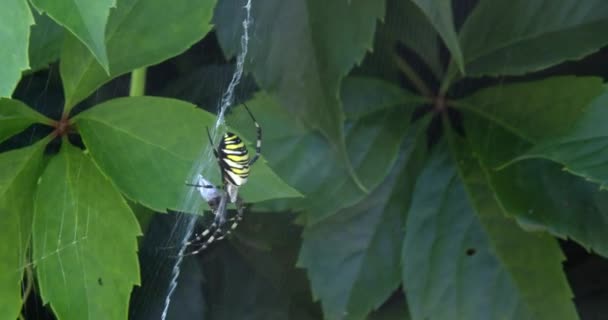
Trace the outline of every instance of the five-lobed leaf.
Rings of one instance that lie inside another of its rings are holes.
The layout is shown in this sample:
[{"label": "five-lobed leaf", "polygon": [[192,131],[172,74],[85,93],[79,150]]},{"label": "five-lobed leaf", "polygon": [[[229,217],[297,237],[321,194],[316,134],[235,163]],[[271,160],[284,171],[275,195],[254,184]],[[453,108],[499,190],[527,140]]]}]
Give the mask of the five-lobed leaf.
[{"label": "five-lobed leaf", "polygon": [[193,6],[191,2],[186,0],[173,1],[170,5],[160,0],[123,0],[118,2],[117,8],[111,10],[105,33],[105,38],[109,62],[109,76],[102,68],[87,48],[74,37],[68,36],[64,45],[61,57],[61,74],[64,86],[66,100],[65,105],[68,110],[85,98],[101,85],[114,78],[137,68],[152,65],[163,61],[184,51],[201,39],[211,30],[210,20],[215,4],[215,0],[205,1],[198,5]]},{"label": "five-lobed leaf", "polygon": [[30,26],[34,24],[34,19],[28,4],[27,0],[7,0],[2,5],[0,12],[0,44],[1,42],[4,50],[0,50],[0,60],[2,64],[2,68],[0,68],[0,98],[5,97],[11,97],[16,86],[21,77],[21,72],[29,68],[28,51],[28,44],[30,33]]},{"label": "five-lobed leaf", "polygon": [[[186,186],[186,182],[193,182],[195,176],[200,173],[215,184],[220,185],[218,164],[211,151],[206,134],[206,128],[214,126],[215,116],[184,101],[154,97],[130,97],[111,100],[96,106],[78,115],[75,119],[75,123],[91,156],[104,173],[108,176],[127,197],[157,211],[163,212],[168,209],[192,212],[202,208],[203,202],[195,188]],[[255,202],[275,198],[301,196],[298,192],[287,185],[260,159],[253,167],[248,182],[239,191],[245,202]]]},{"label": "five-lobed leaf", "polygon": [[[256,18],[250,29],[256,44],[250,46],[247,60],[256,62],[248,66],[261,87],[278,98],[279,103],[310,128],[319,129],[329,141],[352,177],[362,190],[366,187],[364,182],[359,181],[349,161],[344,140],[343,123],[344,117],[339,96],[340,84],[342,79],[355,64],[360,62],[366,52],[371,48],[377,20],[383,17],[385,9],[385,0],[370,1],[364,0],[345,1],[301,0],[274,0],[268,1],[252,2],[252,16]],[[220,1],[215,13],[214,22],[218,27],[218,39],[227,56],[231,56],[240,51],[240,38],[245,12],[239,0]]]},{"label": "five-lobed leaf", "polygon": [[98,0],[94,1],[80,0],[31,0],[32,4],[42,13],[44,12],[59,24],[63,26],[75,35],[90,51],[97,61],[107,73],[109,70],[109,66],[108,57],[105,44],[105,29],[109,14],[111,8],[116,6],[116,0]]},{"label": "five-lobed leaf", "polygon": [[33,206],[37,180],[42,169],[43,161],[43,152],[46,141],[41,141],[34,145],[24,148],[0,153],[0,228],[0,242],[4,245],[0,245],[0,314],[2,318],[11,319],[16,319],[22,307],[21,295],[23,274],[26,268],[31,268],[27,260],[27,255],[32,226]]},{"label": "five-lobed leaf", "polygon": [[544,234],[523,232],[512,220],[506,218],[475,161],[469,157],[470,153],[465,142],[461,141],[451,149],[457,149],[456,161],[450,156],[446,143],[440,143],[428,162],[416,185],[407,220],[403,254],[403,279],[411,314],[413,319],[551,319],[578,320],[572,300],[572,295],[561,266],[564,257],[555,240]]},{"label": "five-lobed leaf", "polygon": [[601,0],[590,0],[582,2],[577,0],[540,0],[536,1],[520,0],[481,0],[467,19],[460,32],[460,41],[463,53],[465,68],[468,75],[478,76],[487,75],[517,75],[540,70],[565,61],[579,59],[598,50],[608,43],[608,33],[601,31],[608,28],[608,2]]},{"label": "five-lobed leaf", "polygon": [[20,101],[6,98],[0,98],[0,143],[13,135],[20,132],[35,123],[50,123],[50,120],[41,114],[31,108]]},{"label": "five-lobed leaf", "polygon": [[63,319],[123,319],[127,317],[129,297],[133,286],[139,284],[139,270],[137,254],[137,236],[141,235],[140,228],[132,212],[122,196],[110,181],[99,170],[87,154],[67,143],[63,143],[59,154],[51,159],[40,179],[35,204],[35,210],[33,226],[33,262],[36,266],[36,277],[38,281],[39,291],[44,303],[49,303],[57,317]]}]

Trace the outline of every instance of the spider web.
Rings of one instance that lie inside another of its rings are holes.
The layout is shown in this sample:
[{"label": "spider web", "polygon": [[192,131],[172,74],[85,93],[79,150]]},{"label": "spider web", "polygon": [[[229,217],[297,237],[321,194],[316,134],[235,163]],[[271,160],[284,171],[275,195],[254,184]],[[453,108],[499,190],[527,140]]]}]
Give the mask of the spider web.
[{"label": "spider web", "polygon": [[[224,116],[227,110],[234,103],[234,92],[242,77],[245,59],[248,51],[249,35],[249,27],[251,23],[251,0],[247,0],[243,8],[245,11],[245,17],[242,23],[243,31],[240,42],[241,46],[241,51],[237,57],[236,67],[231,80],[226,90],[223,95],[219,106],[218,115],[212,135],[214,141],[220,130],[224,124]],[[173,267],[170,283],[165,298],[163,310],[161,316],[162,320],[166,319],[173,294],[177,286],[185,251],[187,248],[187,242],[192,235],[197,217],[185,215],[187,220],[185,231],[180,242],[181,246],[178,252],[177,258]],[[210,164],[216,162],[213,154],[211,148],[207,148],[203,153],[193,168],[190,174],[191,183],[195,184],[198,183],[197,175],[205,169]],[[194,199],[196,188],[190,188],[184,199],[184,203],[191,213],[196,211]],[[175,231],[180,228],[176,225]]]}]

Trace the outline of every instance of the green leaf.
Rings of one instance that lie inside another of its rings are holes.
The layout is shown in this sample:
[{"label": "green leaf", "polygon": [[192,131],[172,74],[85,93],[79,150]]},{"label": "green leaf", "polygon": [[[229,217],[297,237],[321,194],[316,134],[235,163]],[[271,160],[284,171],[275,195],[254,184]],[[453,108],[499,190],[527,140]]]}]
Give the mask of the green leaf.
[{"label": "green leaf", "polygon": [[[191,212],[203,207],[203,202],[195,189],[184,184],[195,180],[194,176],[200,173],[215,184],[220,185],[218,165],[209,147],[206,132],[206,127],[214,127],[215,116],[189,103],[173,99],[150,97],[130,97],[112,100],[96,106],[78,115],[75,119],[75,123],[94,161],[127,197],[157,211],[163,212],[169,209]],[[298,192],[281,181],[261,158],[252,168],[248,183],[239,191],[246,202],[255,202],[275,198],[301,196]]]},{"label": "green leaf", "polygon": [[139,270],[137,254],[137,236],[141,234],[137,221],[126,202],[112,184],[99,170],[87,155],[64,141],[60,153],[51,160],[40,180],[35,203],[35,211],[33,227],[33,260],[35,264],[39,290],[44,303],[49,303],[59,319],[126,319],[130,294],[133,286],[139,284]]},{"label": "green leaf", "polygon": [[[264,129],[262,152],[274,170],[288,183],[305,194],[307,198],[291,200],[279,204],[275,203],[274,210],[298,209],[305,210],[310,213],[310,223],[328,216],[340,209],[354,205],[366,196],[348,176],[348,171],[336,156],[331,146],[318,134],[304,127],[284,109],[270,95],[257,95],[255,99],[247,103]],[[366,186],[376,187],[388,174],[395,161],[410,122],[412,106],[417,105],[420,98],[410,94],[388,83],[371,78],[348,77],[343,83],[342,97],[349,120],[346,124],[346,141],[348,153],[358,175]],[[240,128],[250,128],[241,131],[253,139],[254,129],[249,118],[244,112],[238,117],[229,117],[228,122]]]},{"label": "green leaf", "polygon": [[423,12],[442,38],[458,67],[461,73],[465,74],[463,57],[453,21],[452,4],[452,0],[412,0]]},{"label": "green leaf", "polygon": [[542,158],[551,160],[564,165],[564,170],[582,177],[588,180],[599,184],[602,189],[606,189],[608,182],[608,157],[605,151],[608,144],[608,131],[604,122],[608,120],[608,92],[606,91],[595,100],[594,100],[584,114],[568,132],[558,137],[551,139],[547,139],[541,143],[536,145],[524,155],[517,159],[538,158]]},{"label": "green leaf", "polygon": [[0,143],[13,135],[22,131],[34,123],[49,123],[52,121],[23,103],[17,100],[8,99],[4,98],[0,98]]},{"label": "green leaf", "polygon": [[400,259],[403,217],[409,203],[409,198],[426,149],[425,131],[426,125],[411,130],[403,152],[386,180],[373,192],[353,207],[342,209],[332,216],[306,228],[303,234],[303,242],[299,258],[298,265],[307,269],[315,299],[320,299],[326,319],[365,319],[366,315],[381,305],[400,284]]},{"label": "green leaf", "polygon": [[426,99],[408,92],[402,88],[385,81],[376,78],[351,76],[344,79],[342,85],[341,96],[344,106],[345,115],[347,120],[356,121],[380,111],[392,108],[405,106],[410,107],[426,103]]},{"label": "green leaf", "polygon": [[29,45],[29,49],[30,71],[36,71],[46,68],[50,64],[58,60],[59,58],[64,36],[64,29],[47,16],[39,14],[34,10],[34,15],[36,24],[31,28],[31,33]]},{"label": "green leaf", "polygon": [[165,1],[157,0],[121,0],[116,9],[111,11],[106,28],[105,39],[109,60],[109,76],[103,69],[85,46],[74,37],[68,36],[62,52],[61,74],[64,86],[66,100],[65,105],[68,110],[85,98],[101,85],[118,76],[138,68],[156,64],[183,52],[206,35],[211,29],[210,22],[215,0],[206,1],[198,5],[193,6],[191,1],[183,0],[173,1],[169,6]]},{"label": "green leaf", "polygon": [[30,26],[34,24],[34,19],[26,0],[7,0],[2,5],[0,12],[0,42],[5,49],[0,50],[0,60],[2,63],[2,68],[0,68],[0,98],[5,97],[10,97],[21,77],[21,72],[29,68],[28,53],[27,49],[30,33]]},{"label": "green leaf", "polygon": [[116,0],[103,0],[99,1],[77,0],[31,0],[32,3],[40,13],[45,13],[51,17],[58,23],[74,34],[89,50],[106,72],[109,72],[109,65],[105,42],[105,29],[109,14],[111,8],[116,6]]},{"label": "green leaf", "polygon": [[[253,62],[247,66],[256,78],[258,84],[266,91],[277,97],[280,104],[291,112],[292,116],[300,120],[309,128],[319,129],[330,142],[346,168],[360,188],[365,190],[354,173],[348,158],[344,139],[343,124],[344,117],[339,98],[340,81],[356,63],[360,63],[366,52],[371,49],[376,22],[384,16],[385,9],[384,0],[370,1],[362,0],[340,1],[306,0],[275,0],[252,2],[252,13],[256,20],[250,29],[255,44],[250,46],[247,60]],[[245,14],[241,1],[221,1],[216,10],[214,21],[217,26],[218,38],[227,56],[231,56],[240,51],[240,40],[242,22]],[[272,32],[272,30],[282,30],[282,32]]]},{"label": "green leaf", "polygon": [[534,142],[553,137],[569,129],[586,111],[591,100],[603,89],[600,79],[590,78],[558,77],[541,81],[488,88],[464,100],[471,105],[465,109],[464,124],[468,140],[497,197],[507,214],[517,218],[518,222],[527,229],[544,230],[563,238],[570,238],[584,246],[604,255],[608,255],[608,237],[605,231],[608,226],[608,208],[602,199],[604,194],[595,185],[561,170],[560,166],[543,160],[521,161],[500,170],[495,169],[514,158],[526,152]]},{"label": "green leaf", "polygon": [[45,142],[40,142],[32,146],[16,150],[0,153],[0,227],[2,231],[0,235],[0,242],[4,244],[0,248],[0,313],[3,319],[16,319],[22,307],[22,302],[21,298],[23,273],[26,268],[32,268],[26,261],[32,224],[34,195],[36,188],[36,183],[42,168]]},{"label": "green leaf", "polygon": [[436,78],[441,78],[443,71],[439,48],[440,42],[436,31],[419,7],[410,0],[387,0],[387,9],[384,23],[379,23],[374,39],[373,52],[368,53],[363,62],[362,67],[357,69],[358,74],[369,76],[381,77],[396,82],[402,81],[401,74],[398,68],[395,68],[395,62],[401,58],[396,49],[398,44],[403,44],[415,52],[430,69]]},{"label": "green leaf", "polygon": [[590,0],[582,2],[577,0],[541,0],[537,1],[519,0],[481,0],[467,20],[460,31],[460,37],[467,74],[476,76],[489,75],[517,75],[540,70],[567,60],[577,60],[598,50],[608,43],[608,33],[604,32],[608,26],[608,2],[601,0]]},{"label": "green leaf", "polygon": [[507,129],[524,140],[533,143],[567,132],[588,107],[589,103],[603,91],[601,78],[591,77],[559,76],[536,81],[527,82],[491,87],[481,90],[462,100],[459,106]]},{"label": "green leaf", "polygon": [[416,185],[406,225],[403,255],[403,279],[410,309],[413,319],[546,319],[579,319],[571,299],[572,295],[561,265],[564,258],[555,240],[543,234],[524,232],[511,220],[504,216],[475,161],[468,157],[467,146],[462,142],[452,147],[459,148],[457,162],[451,158],[445,143],[439,144],[427,164]]}]

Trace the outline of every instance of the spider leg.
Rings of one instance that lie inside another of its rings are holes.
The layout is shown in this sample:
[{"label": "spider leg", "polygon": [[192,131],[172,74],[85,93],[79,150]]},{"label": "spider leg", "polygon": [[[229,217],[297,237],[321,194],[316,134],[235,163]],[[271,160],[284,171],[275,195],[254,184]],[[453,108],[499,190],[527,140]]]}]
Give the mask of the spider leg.
[{"label": "spider leg", "polygon": [[206,185],[196,184],[186,183],[186,186],[196,187],[197,188],[202,188],[200,187],[204,188],[217,189],[217,187],[213,185]]},{"label": "spider leg", "polygon": [[[183,256],[195,255],[203,251],[208,248],[211,244],[217,241],[221,240],[225,238],[226,234],[223,230],[221,225],[216,225],[215,231],[203,242],[198,244],[198,248],[190,252],[183,254]],[[209,229],[204,230],[208,232]]]},{"label": "spider leg", "polygon": [[221,240],[232,233],[232,231],[236,229],[238,225],[242,220],[244,215],[244,206],[241,198],[239,196],[235,204],[237,209],[237,211],[236,215],[230,218],[230,219],[226,222],[231,223],[230,226],[223,235],[217,238],[216,240]]},{"label": "spider leg", "polygon": [[245,103],[243,103],[243,105],[249,114],[253,121],[257,131],[256,150],[255,155],[253,156],[249,162],[249,166],[253,165],[258,159],[261,153],[262,135],[262,129],[258,122],[256,120],[252,113],[249,109]]},{"label": "spider leg", "polygon": [[[220,238],[223,239],[224,235],[223,227],[226,221],[226,214],[227,194],[224,193],[220,198],[219,204],[213,209],[214,215],[213,221],[209,227],[195,237],[195,240],[187,242],[186,245],[192,246],[199,245],[198,249],[183,255],[185,256],[190,255],[194,255],[204,250],[212,243]],[[202,238],[209,236],[206,240],[201,242]]]}]

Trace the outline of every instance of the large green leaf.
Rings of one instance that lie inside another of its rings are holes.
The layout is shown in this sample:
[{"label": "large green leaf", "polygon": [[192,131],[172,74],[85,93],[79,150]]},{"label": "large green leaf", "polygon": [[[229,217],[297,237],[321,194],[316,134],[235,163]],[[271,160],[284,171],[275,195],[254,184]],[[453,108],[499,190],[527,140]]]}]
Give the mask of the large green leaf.
[{"label": "large green leaf", "polygon": [[[320,135],[307,129],[294,119],[288,111],[280,107],[274,98],[267,95],[259,95],[254,99],[247,103],[264,129],[262,152],[279,175],[307,196],[303,199],[299,199],[275,206],[275,210],[294,208],[305,210],[310,213],[310,222],[321,219],[341,209],[355,204],[366,196],[348,176],[348,171],[336,156],[331,147]],[[348,119],[346,123],[346,142],[348,152],[357,173],[365,185],[375,188],[387,175],[395,161],[410,121],[412,106],[420,102],[419,98],[385,82],[369,78],[349,77],[343,82],[342,95]],[[228,122],[239,128],[249,128],[240,132],[253,138],[254,128],[246,113],[241,112],[238,116],[228,117]]]},{"label": "large green leaf", "polygon": [[34,19],[26,0],[8,0],[3,3],[0,11],[0,41],[4,49],[0,51],[0,60],[2,63],[2,68],[0,68],[0,97],[10,97],[21,77],[21,72],[29,68],[28,53],[27,49],[30,33],[30,26],[34,24]]},{"label": "large green leaf", "polygon": [[[196,174],[201,173],[216,185],[220,185],[218,165],[210,150],[205,128],[214,126],[215,116],[189,103],[173,99],[150,97],[131,97],[115,99],[94,107],[78,115],[74,121],[95,162],[114,182],[126,196],[157,211],[163,212],[169,209],[180,210],[189,212],[198,210],[203,203],[194,188],[186,186],[184,183],[193,181]],[[254,202],[275,198],[300,196],[298,192],[287,185],[260,159],[252,169],[249,181],[240,191],[245,201]]]},{"label": "large green leaf", "polygon": [[464,73],[464,64],[463,57],[455,27],[453,19],[452,6],[452,0],[412,0],[422,11],[440,35],[452,55],[452,57],[462,73]]},{"label": "large green leaf", "polygon": [[109,70],[109,65],[105,42],[105,29],[111,7],[116,7],[116,0],[98,0],[94,1],[82,0],[31,0],[32,4],[37,8],[40,13],[45,13],[51,17],[59,24],[63,26],[75,35],[89,50],[106,72]]},{"label": "large green leaf", "polygon": [[65,90],[66,108],[70,109],[77,103],[85,98],[101,85],[117,76],[138,68],[155,64],[165,60],[184,51],[207,34],[211,28],[210,22],[215,0],[206,1],[194,6],[191,1],[180,0],[169,3],[159,0],[121,0],[116,9],[111,11],[106,28],[105,39],[109,60],[109,76],[102,68],[87,48],[74,37],[67,37],[61,56],[61,73]]},{"label": "large green leaf", "polygon": [[36,122],[49,124],[51,120],[42,115],[23,103],[17,100],[8,99],[4,98],[0,98],[0,143],[15,134],[20,132]]},{"label": "large green leaf", "polygon": [[126,319],[129,299],[133,285],[139,284],[139,270],[137,254],[137,236],[141,234],[137,221],[124,199],[109,180],[98,169],[88,155],[68,143],[64,143],[59,154],[52,159],[40,179],[36,198],[33,228],[33,261],[35,265],[40,295],[45,303],[49,303],[59,319]]},{"label": "large green leaf", "polygon": [[564,258],[556,241],[547,235],[523,232],[512,220],[505,217],[476,162],[467,156],[471,153],[462,142],[452,148],[461,148],[457,160],[451,159],[445,142],[438,145],[416,185],[406,225],[403,255],[403,278],[409,306],[413,319],[535,319],[579,319],[571,299],[572,295],[561,265]]},{"label": "large green leaf", "polygon": [[[356,180],[346,154],[343,127],[344,116],[339,98],[340,83],[342,79],[355,64],[360,62],[367,50],[371,48],[377,20],[383,17],[385,9],[384,1],[355,0],[351,1],[295,0],[253,1],[252,8],[252,16],[256,18],[250,29],[251,42],[247,60],[252,62],[248,66],[261,87],[278,98],[280,104],[291,112],[292,116],[300,120],[310,128],[319,129],[330,142],[346,167]],[[231,56],[240,51],[240,38],[244,13],[241,1],[229,0],[220,2],[216,10],[214,22],[217,26],[218,38],[227,55]]]},{"label": "large green leaf", "polygon": [[298,265],[307,269],[313,291],[314,297],[321,300],[325,317],[329,319],[364,319],[370,311],[379,307],[400,284],[400,260],[403,218],[409,204],[409,197],[426,151],[425,126],[410,129],[405,147],[389,176],[378,188],[355,206],[340,210],[334,215],[305,229]]},{"label": "large green leaf", "polygon": [[584,246],[604,255],[608,254],[608,236],[605,231],[608,226],[608,207],[604,200],[604,194],[595,185],[561,170],[559,166],[543,160],[524,161],[500,170],[495,170],[501,165],[528,150],[533,143],[551,137],[568,130],[587,108],[589,103],[601,90],[601,80],[592,78],[559,77],[536,82],[488,88],[464,100],[470,104],[464,118],[466,132],[476,156],[507,214],[514,216],[525,228],[544,229],[559,237],[570,238]]},{"label": "large green leaf", "polygon": [[32,224],[34,195],[36,188],[36,183],[42,168],[43,151],[46,142],[41,142],[26,148],[0,153],[0,227],[1,231],[0,236],[0,285],[0,319],[16,319],[22,307],[21,294],[23,273],[26,268],[32,268],[26,260]]},{"label": "large green leaf", "polygon": [[605,92],[594,101],[587,110],[570,131],[558,137],[551,139],[547,139],[533,148],[519,159],[532,158],[545,158],[562,164],[567,171],[599,184],[605,190],[608,184],[608,153],[605,152],[608,145],[608,130],[605,124],[608,119],[608,92]]},{"label": "large green leaf", "polygon": [[59,25],[46,15],[38,14],[34,9],[35,24],[31,29],[31,34],[29,42],[29,49],[30,71],[36,71],[45,68],[50,64],[58,60],[59,58],[65,30]]},{"label": "large green leaf", "polygon": [[576,60],[596,51],[608,43],[608,33],[604,32],[608,26],[608,2],[601,0],[588,0],[583,2],[576,0],[481,0],[462,27],[460,37],[467,74],[478,76],[483,75],[515,75],[540,70],[567,60]]}]

